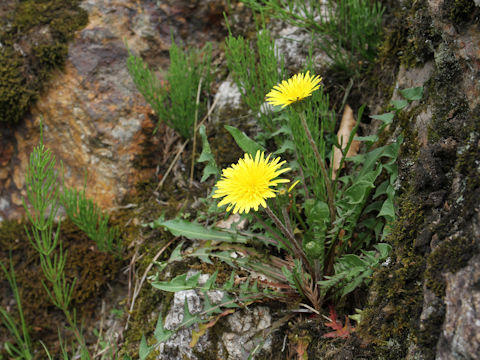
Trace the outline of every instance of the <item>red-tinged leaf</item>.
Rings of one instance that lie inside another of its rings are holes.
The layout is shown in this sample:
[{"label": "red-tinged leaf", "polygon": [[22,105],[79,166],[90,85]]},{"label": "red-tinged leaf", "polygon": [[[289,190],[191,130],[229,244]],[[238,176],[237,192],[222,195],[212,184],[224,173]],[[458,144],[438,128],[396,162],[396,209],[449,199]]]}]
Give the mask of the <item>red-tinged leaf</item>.
[{"label": "red-tinged leaf", "polygon": [[343,324],[337,320],[337,315],[335,309],[332,305],[329,306],[330,316],[329,315],[330,322],[324,324],[327,326],[335,330],[339,330],[339,329],[343,328]]},{"label": "red-tinged leaf", "polygon": [[261,280],[258,282],[266,287],[281,289],[287,290],[291,289],[291,286],[287,284],[276,282],[271,281],[267,280]]},{"label": "red-tinged leaf", "polygon": [[346,338],[350,337],[350,334],[355,331],[355,328],[351,326],[348,316],[346,316],[345,327],[342,322],[337,320],[337,315],[335,310],[333,306],[330,306],[330,317],[329,317],[331,321],[324,325],[327,326],[335,330],[335,331],[327,333],[322,336],[325,338]]},{"label": "red-tinged leaf", "polygon": [[308,360],[308,352],[307,350],[309,345],[312,339],[308,336],[300,336],[297,334],[290,334],[288,337],[290,341],[289,340],[290,345],[289,346],[292,353],[293,351],[297,356],[292,357],[293,355],[291,352],[291,356],[288,358],[294,358],[298,360]]},{"label": "red-tinged leaf", "polygon": [[298,359],[304,360],[308,360],[308,356],[307,349],[309,345],[309,340],[305,338],[299,338],[298,341],[297,345],[295,350],[296,350],[298,357]]}]

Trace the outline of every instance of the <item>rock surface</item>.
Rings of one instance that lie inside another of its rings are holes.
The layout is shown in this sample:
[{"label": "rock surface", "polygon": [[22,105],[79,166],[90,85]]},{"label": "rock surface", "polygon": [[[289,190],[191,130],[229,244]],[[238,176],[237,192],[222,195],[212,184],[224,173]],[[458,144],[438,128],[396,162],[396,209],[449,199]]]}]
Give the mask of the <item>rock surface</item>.
[{"label": "rock surface", "polygon": [[[478,120],[480,115],[480,33],[477,21],[479,1],[475,0],[472,13],[466,12],[459,7],[469,1],[421,0],[414,2],[418,9],[407,15],[412,45],[420,64],[413,68],[405,66],[398,71],[393,97],[397,99],[399,87],[424,86],[425,96],[421,103],[412,103],[407,117],[400,125],[400,130],[406,132],[414,150],[404,152],[400,160],[400,178],[412,192],[414,210],[422,214],[421,222],[411,225],[405,217],[407,249],[410,259],[398,248],[388,275],[393,281],[411,269],[422,269],[409,277],[399,290],[374,310],[380,329],[395,316],[395,309],[418,300],[418,311],[410,313],[405,337],[386,339],[405,359],[478,359],[480,352],[480,256],[480,212],[478,201],[480,194],[480,129]],[[206,33],[219,23],[222,9],[218,1],[190,2],[186,0],[158,2],[146,0],[85,0],[82,5],[89,13],[89,25],[79,32],[71,44],[64,72],[58,72],[25,121],[0,141],[0,218],[17,218],[22,216],[22,198],[25,194],[24,177],[30,151],[39,142],[39,122],[43,118],[44,142],[64,165],[67,184],[79,188],[83,185],[85,169],[88,173],[87,194],[104,208],[115,206],[132,188],[138,178],[152,175],[153,169],[141,174],[134,166],[134,157],[143,151],[142,145],[153,126],[151,109],[135,89],[126,69],[126,41],[133,52],[141,54],[149,64],[158,66],[160,78],[168,62],[171,25],[182,36],[197,44],[206,41]],[[238,312],[223,322],[226,329],[217,344],[208,343],[208,335],[197,343],[199,351],[207,351],[212,346],[227,359],[244,359],[244,353],[232,344],[240,343],[251,349],[255,329],[265,329],[272,323],[267,307],[254,307],[250,311]],[[193,314],[201,309],[201,297],[194,291],[176,292],[165,327],[173,327],[180,321],[185,297]],[[195,354],[188,346],[192,332],[186,330],[179,332],[161,348],[163,359],[177,359],[180,353],[194,358]],[[219,93],[230,101],[239,97],[231,83],[223,83]],[[468,255],[446,246],[456,241],[467,244]],[[307,41],[304,32],[285,30],[283,35],[293,35],[298,40]],[[284,47],[283,51],[293,63],[297,47]],[[420,300],[402,296],[412,288],[420,293]],[[266,351],[272,350],[267,340]]]},{"label": "rock surface", "polygon": [[[402,20],[414,49],[417,62],[416,66],[399,67],[392,99],[398,99],[397,90],[414,86],[424,86],[424,96],[420,103],[414,101],[405,111],[404,119],[400,117],[395,136],[401,133],[405,136],[404,149],[399,159],[399,172],[404,194],[399,201],[400,223],[398,227],[403,230],[392,239],[396,258],[395,264],[377,278],[376,289],[384,289],[378,294],[373,293],[372,311],[377,313],[367,320],[371,322],[370,333],[380,335],[374,328],[388,328],[391,335],[384,340],[393,343],[402,343],[403,349],[392,351],[393,347],[386,346],[383,354],[390,353],[391,359],[479,359],[480,298],[478,289],[480,238],[480,207],[477,200],[480,192],[480,142],[479,113],[480,33],[477,22],[479,13],[474,11],[473,3],[442,0],[418,1],[408,14],[403,12]],[[386,324],[394,322],[399,328],[393,329]],[[388,288],[396,290],[388,295]]]},{"label": "rock surface", "polygon": [[71,44],[64,72],[57,72],[29,115],[12,135],[14,139],[1,154],[5,159],[0,165],[0,175],[2,183],[0,187],[0,218],[16,218],[22,215],[21,198],[25,196],[24,176],[28,163],[28,155],[39,140],[39,123],[43,120],[43,136],[45,145],[52,150],[57,160],[57,165],[63,161],[66,183],[77,188],[81,188],[86,170],[88,174],[87,195],[92,198],[103,208],[113,207],[124,196],[134,183],[135,177],[132,161],[141,151],[140,146],[145,136],[140,129],[151,126],[150,109],[135,89],[125,66],[127,54],[122,35],[131,22],[128,12],[139,13],[143,10],[138,2],[126,1],[117,10],[114,3],[102,5],[108,16],[96,18],[87,1],[82,5],[89,10],[90,21],[86,28],[79,32]]},{"label": "rock surface", "polygon": [[[81,5],[89,14],[89,24],[77,34],[70,46],[64,71],[55,74],[29,115],[19,126],[0,139],[0,219],[20,218],[23,214],[22,199],[25,195],[24,178],[28,162],[28,155],[39,140],[39,122],[43,118],[44,144],[53,151],[58,163],[63,162],[67,185],[79,188],[83,187],[85,172],[88,173],[87,196],[94,199],[102,208],[112,208],[131,190],[138,179],[153,175],[153,168],[143,173],[134,167],[134,158],[143,152],[142,143],[150,136],[154,125],[151,108],[137,91],[127,71],[126,64],[127,55],[126,42],[132,51],[143,56],[149,64],[159,71],[160,78],[169,64],[168,55],[173,28],[178,36],[188,36],[188,41],[200,45],[222,34],[209,32],[210,26],[217,26],[222,19],[223,5],[217,1],[207,1],[197,5],[184,1],[165,1],[160,4],[146,0],[84,0]],[[158,141],[162,134],[152,141]]]},{"label": "rock surface", "polygon": [[436,359],[441,360],[454,359],[480,359],[480,257],[478,256],[472,258],[468,266],[454,274],[446,274],[446,282],[447,284],[445,302],[446,306],[446,313],[441,336],[439,340]]},{"label": "rock surface", "polygon": [[[209,328],[200,338],[192,349],[189,345],[192,340],[192,328],[182,329],[178,331],[164,343],[159,345],[157,358],[164,360],[175,360],[185,356],[192,360],[203,359],[197,354],[215,353],[223,359],[228,360],[247,360],[250,352],[259,344],[264,353],[271,353],[271,337],[262,338],[259,334],[271,326],[272,320],[269,308],[264,306],[252,306],[245,309],[239,309],[224,319],[220,319],[223,329],[220,338],[213,337]],[[164,328],[172,330],[179,326],[183,321],[185,303],[187,302],[190,314],[199,314],[203,309],[203,295],[193,290],[184,290],[175,293],[167,315],[164,321]],[[223,297],[223,292],[218,290],[206,292],[211,304],[218,304]],[[199,284],[204,284],[208,279],[208,275],[202,274],[199,279]],[[190,271],[188,276],[192,276],[194,272]],[[198,331],[198,326],[193,330]],[[261,340],[265,343],[260,344]]]}]

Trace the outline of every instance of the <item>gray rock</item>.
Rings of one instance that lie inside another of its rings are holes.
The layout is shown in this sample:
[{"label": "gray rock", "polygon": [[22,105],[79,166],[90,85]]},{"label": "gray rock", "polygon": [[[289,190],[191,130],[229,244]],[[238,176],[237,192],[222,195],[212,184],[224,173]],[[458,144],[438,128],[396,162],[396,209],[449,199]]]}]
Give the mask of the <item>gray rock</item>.
[{"label": "gray rock", "polygon": [[248,309],[236,312],[225,319],[230,329],[222,334],[222,341],[228,355],[225,359],[232,360],[244,360],[248,359],[249,354],[257,345],[262,346],[263,350],[271,352],[271,337],[263,337],[259,336],[259,332],[268,329],[272,321],[269,307],[259,306],[252,309]]},{"label": "gray rock", "polygon": [[[202,311],[203,304],[199,294],[193,290],[175,292],[173,302],[165,319],[164,328],[173,330],[182,322],[184,314],[184,305],[186,300],[191,314],[196,314]],[[193,354],[193,349],[189,347],[192,337],[192,328],[187,328],[178,331],[164,343],[160,344],[158,351],[159,355],[158,359],[167,360],[175,360],[186,356],[190,359],[194,360],[199,359]],[[194,349],[200,351],[204,351],[211,345],[208,341],[208,333],[199,339]],[[199,327],[195,327],[197,331]]]},{"label": "gray rock", "polygon": [[[212,351],[216,351],[218,356],[226,360],[246,360],[251,352],[259,343],[264,351],[271,352],[271,337],[263,338],[260,333],[269,328],[272,321],[269,308],[259,306],[246,309],[238,310],[233,314],[222,319],[222,325],[225,329],[222,333],[220,338],[210,336],[209,328],[192,349],[189,345],[192,339],[192,330],[198,330],[198,326],[179,330],[169,339],[164,343],[160,344],[157,349],[158,359],[167,360],[175,360],[185,357],[192,360],[200,359],[196,354]],[[172,303],[164,322],[164,327],[172,331],[179,326],[183,320],[185,299],[191,314],[199,314],[203,309],[203,294],[193,290],[175,292]],[[223,297],[224,292],[216,290],[206,293],[213,304],[219,303]],[[199,279],[200,285],[207,281],[210,275],[202,274]],[[190,271],[188,275],[192,276],[196,272]]]},{"label": "gray rock", "polygon": [[437,360],[460,359],[480,359],[480,256],[475,256],[470,261],[468,266],[454,274],[446,274],[446,281],[447,285],[445,298],[446,310],[445,320],[441,336],[437,345]]},{"label": "gray rock", "polygon": [[240,91],[234,82],[230,80],[225,80],[227,81],[222,82],[219,87],[215,96],[215,100],[217,108],[220,112],[223,108],[227,107],[232,110],[241,108],[241,95]]}]

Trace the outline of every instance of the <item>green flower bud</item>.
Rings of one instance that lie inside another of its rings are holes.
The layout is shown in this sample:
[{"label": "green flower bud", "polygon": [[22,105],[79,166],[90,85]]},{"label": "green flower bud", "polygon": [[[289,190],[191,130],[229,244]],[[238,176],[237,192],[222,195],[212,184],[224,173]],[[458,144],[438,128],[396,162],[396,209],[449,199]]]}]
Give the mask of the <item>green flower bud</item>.
[{"label": "green flower bud", "polygon": [[310,258],[320,258],[323,252],[323,250],[321,246],[316,242],[315,241],[311,241],[306,244],[305,245],[305,251],[306,255]]}]

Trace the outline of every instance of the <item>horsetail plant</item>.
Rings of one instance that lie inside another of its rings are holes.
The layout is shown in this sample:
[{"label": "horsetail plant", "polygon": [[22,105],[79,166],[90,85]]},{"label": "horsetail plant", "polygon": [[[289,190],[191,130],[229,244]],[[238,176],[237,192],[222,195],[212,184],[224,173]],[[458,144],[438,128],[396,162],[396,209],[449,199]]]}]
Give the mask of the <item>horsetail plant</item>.
[{"label": "horsetail plant", "polygon": [[211,44],[207,43],[202,49],[185,52],[172,39],[172,43],[169,51],[170,55],[170,65],[164,82],[160,82],[155,73],[140,57],[136,56],[129,51],[129,56],[127,60],[127,68],[136,87],[150,105],[159,119],[175,130],[186,139],[190,139],[194,136],[195,120],[199,114],[205,113],[206,105],[206,100],[197,101],[197,94],[209,89],[211,78]]},{"label": "horsetail plant", "polygon": [[382,18],[384,9],[380,1],[362,0],[335,0],[315,1],[293,0],[241,0],[246,5],[256,11],[267,14],[295,26],[304,28],[318,34],[317,46],[331,59],[332,67],[344,75],[357,77],[365,65],[373,64],[377,51],[377,46],[381,40]]},{"label": "horsetail plant", "polygon": [[85,193],[86,189],[86,182],[82,191],[67,187],[63,180],[63,191],[60,195],[60,201],[64,208],[68,216],[77,227],[87,234],[88,237],[96,243],[99,251],[114,253],[117,257],[121,257],[122,249],[121,239],[119,233],[119,229],[108,225],[109,219],[109,215],[103,212],[93,200],[87,198]]},{"label": "horsetail plant", "polygon": [[[56,159],[52,153],[43,143],[42,124],[41,127],[40,142],[31,153],[25,177],[26,191],[26,196],[23,200],[23,204],[30,226],[25,226],[26,235],[31,245],[39,255],[40,265],[45,279],[42,283],[49,299],[53,305],[62,311],[67,321],[69,328],[74,335],[78,351],[72,348],[72,352],[77,353],[70,356],[59,332],[62,356],[65,360],[79,356],[83,360],[88,360],[93,358],[89,352],[85,338],[81,329],[78,325],[75,309],[71,307],[73,293],[76,283],[76,278],[72,281],[68,281],[64,271],[67,263],[67,251],[63,249],[62,239],[60,237],[61,220],[59,220],[59,208],[63,203],[67,214],[80,229],[86,232],[89,237],[96,242],[100,250],[114,252],[118,257],[122,251],[117,228],[108,228],[108,215],[103,214],[99,207],[85,196],[85,186],[82,192],[67,188],[56,170]],[[5,309],[0,308],[0,318],[15,340],[17,344],[5,343],[6,353],[15,358],[29,360],[34,358],[32,348],[32,343],[24,317],[12,262],[9,270],[0,262],[0,266],[5,274],[13,292],[20,319],[20,330],[15,322]],[[52,358],[46,346],[42,343],[48,358]]]},{"label": "horsetail plant", "polygon": [[29,360],[33,359],[33,349],[28,326],[25,320],[21,300],[19,291],[16,280],[13,264],[10,257],[10,266],[8,270],[4,264],[0,262],[0,266],[8,281],[14,297],[20,321],[20,331],[12,316],[10,316],[6,309],[0,306],[0,318],[7,329],[13,336],[16,342],[14,345],[7,340],[4,344],[5,349],[9,355],[16,359],[20,359]]},{"label": "horsetail plant", "polygon": [[41,267],[46,280],[42,282],[48,296],[52,303],[63,312],[79,346],[82,359],[91,359],[84,337],[78,326],[75,311],[71,310],[71,301],[76,279],[71,282],[67,280],[64,270],[67,259],[67,253],[63,248],[62,243],[59,237],[61,222],[55,227],[55,222],[59,207],[59,183],[58,175],[55,169],[56,161],[55,156],[45,147],[41,133],[40,144],[34,148],[30,156],[29,166],[26,173],[26,186],[28,205],[24,198],[23,203],[27,217],[31,224],[29,229],[25,226],[27,236],[33,247],[39,254]]}]

